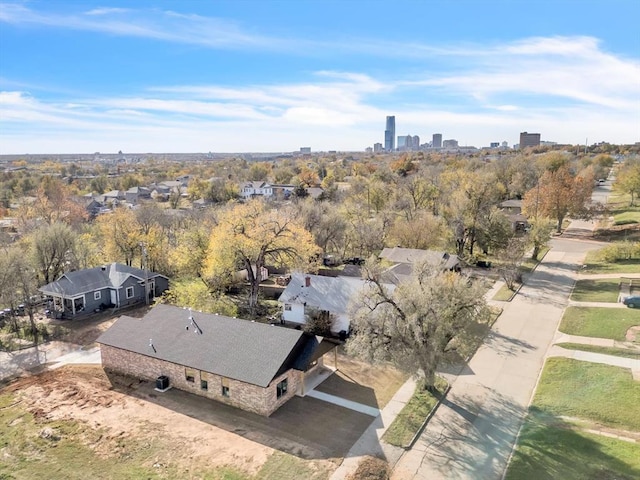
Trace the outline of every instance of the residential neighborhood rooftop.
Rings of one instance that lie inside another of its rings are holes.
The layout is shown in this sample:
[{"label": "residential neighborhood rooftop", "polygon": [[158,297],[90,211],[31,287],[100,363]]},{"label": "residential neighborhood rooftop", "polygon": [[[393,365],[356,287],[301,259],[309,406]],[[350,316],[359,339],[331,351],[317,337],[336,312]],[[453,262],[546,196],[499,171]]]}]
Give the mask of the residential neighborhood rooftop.
[{"label": "residential neighborhood rooftop", "polygon": [[300,330],[291,329],[213,314],[192,311],[174,306],[161,304],[156,306],[143,318],[121,317],[97,339],[98,343],[175,363],[263,387],[267,387],[275,376],[290,368],[303,369],[314,357],[314,353],[322,337],[309,336]]},{"label": "residential neighborhood rooftop", "polygon": [[118,263],[112,263],[103,266],[75,271],[64,273],[59,279],[44,286],[39,289],[44,295],[68,296],[80,295],[89,292],[105,288],[118,288],[131,276],[135,277],[142,281],[146,278],[151,279],[162,275],[152,272]]}]

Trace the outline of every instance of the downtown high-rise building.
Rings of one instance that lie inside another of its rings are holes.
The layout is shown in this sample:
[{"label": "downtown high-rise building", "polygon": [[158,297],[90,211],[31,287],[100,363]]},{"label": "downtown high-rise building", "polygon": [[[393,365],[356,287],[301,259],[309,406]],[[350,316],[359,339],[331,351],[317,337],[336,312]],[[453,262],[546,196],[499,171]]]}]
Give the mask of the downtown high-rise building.
[{"label": "downtown high-rise building", "polygon": [[520,132],[520,141],[519,148],[522,149],[529,147],[535,147],[540,145],[541,141],[541,133],[536,133]]},{"label": "downtown high-rise building", "polygon": [[432,148],[442,148],[442,134],[436,133],[437,134],[433,134],[432,141]]},{"label": "downtown high-rise building", "polygon": [[386,151],[395,151],[395,116],[387,116],[386,119],[385,140],[384,145]]}]

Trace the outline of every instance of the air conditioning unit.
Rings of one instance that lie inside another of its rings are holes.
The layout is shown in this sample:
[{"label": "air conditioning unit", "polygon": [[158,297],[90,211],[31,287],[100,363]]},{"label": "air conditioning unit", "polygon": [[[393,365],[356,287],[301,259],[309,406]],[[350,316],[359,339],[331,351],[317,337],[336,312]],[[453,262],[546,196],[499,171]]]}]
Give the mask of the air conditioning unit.
[{"label": "air conditioning unit", "polygon": [[155,389],[159,391],[165,391],[169,389],[170,388],[169,377],[165,375],[162,375],[156,378],[156,387]]}]

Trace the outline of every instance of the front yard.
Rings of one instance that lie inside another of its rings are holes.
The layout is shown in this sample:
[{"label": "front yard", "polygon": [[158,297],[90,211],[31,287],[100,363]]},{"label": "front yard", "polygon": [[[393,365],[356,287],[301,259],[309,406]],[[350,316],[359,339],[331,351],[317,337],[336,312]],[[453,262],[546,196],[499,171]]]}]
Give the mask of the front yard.
[{"label": "front yard", "polygon": [[613,279],[586,279],[578,280],[576,283],[570,299],[579,302],[608,302],[615,303],[618,299],[620,288],[620,277]]},{"label": "front yard", "polygon": [[[630,371],[626,369],[563,358],[549,358],[546,363],[534,398],[520,435],[518,444],[508,470],[506,479],[616,479],[631,480],[640,476],[640,412],[640,383],[633,380]],[[615,434],[622,439],[611,438]]]},{"label": "front yard", "polygon": [[631,309],[572,307],[568,307],[565,312],[559,327],[559,331],[572,335],[610,339],[621,341],[626,341],[626,334],[630,327],[640,325],[640,311]]}]

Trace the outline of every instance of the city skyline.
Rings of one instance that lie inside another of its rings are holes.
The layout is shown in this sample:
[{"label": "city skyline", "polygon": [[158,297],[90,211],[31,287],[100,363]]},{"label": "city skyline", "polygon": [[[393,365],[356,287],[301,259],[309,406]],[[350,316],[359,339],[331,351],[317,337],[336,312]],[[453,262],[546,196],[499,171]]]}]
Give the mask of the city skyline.
[{"label": "city skyline", "polygon": [[640,42],[635,25],[638,9],[633,1],[541,1],[531,5],[525,18],[518,2],[397,2],[391,10],[386,2],[370,1],[364,9],[359,2],[199,2],[139,1],[132,9],[129,2],[72,2],[32,0],[0,3],[0,154],[102,152],[263,152],[296,151],[307,145],[314,151],[361,151],[383,141],[381,118],[396,115],[395,136],[412,134],[428,140],[434,132],[443,132],[444,138],[480,148],[494,142],[518,144],[520,132],[542,132],[542,139],[576,145],[588,142],[633,143],[640,141]]}]

